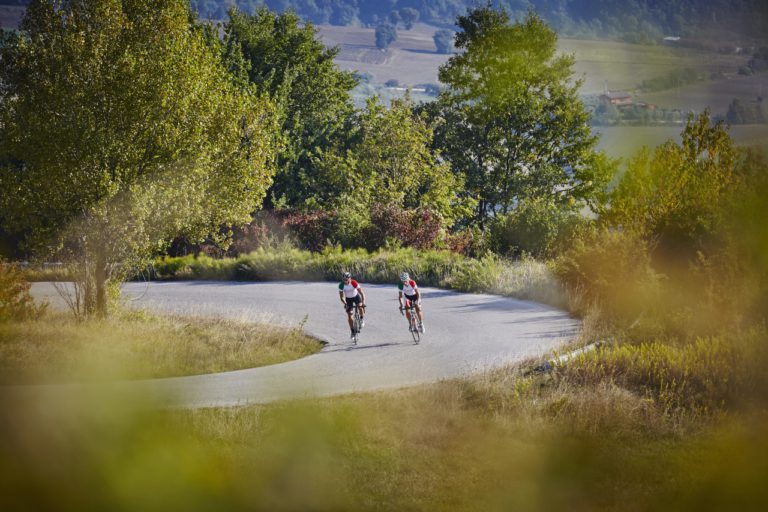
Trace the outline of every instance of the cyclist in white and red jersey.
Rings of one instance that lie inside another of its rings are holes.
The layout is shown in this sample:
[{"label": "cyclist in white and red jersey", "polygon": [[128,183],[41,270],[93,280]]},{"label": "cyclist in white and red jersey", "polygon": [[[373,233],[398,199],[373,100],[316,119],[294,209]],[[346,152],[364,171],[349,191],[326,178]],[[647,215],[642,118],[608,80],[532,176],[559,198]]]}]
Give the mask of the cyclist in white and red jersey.
[{"label": "cyclist in white and red jersey", "polygon": [[351,338],[354,339],[355,335],[353,323],[352,311],[355,304],[360,305],[361,327],[365,325],[364,319],[365,305],[365,296],[362,288],[357,281],[353,280],[349,272],[344,272],[342,276],[342,281],[339,285],[339,296],[342,303],[345,307],[348,318],[348,321],[351,333]]},{"label": "cyclist in white and red jersey", "polygon": [[[421,297],[416,282],[412,280],[407,272],[402,272],[400,275],[400,283],[398,284],[400,309],[401,311],[405,310],[405,314],[410,323],[410,313],[407,307],[410,303],[414,304],[419,321],[419,331],[424,334],[423,313],[421,307]],[[404,303],[404,297],[406,302]]]}]

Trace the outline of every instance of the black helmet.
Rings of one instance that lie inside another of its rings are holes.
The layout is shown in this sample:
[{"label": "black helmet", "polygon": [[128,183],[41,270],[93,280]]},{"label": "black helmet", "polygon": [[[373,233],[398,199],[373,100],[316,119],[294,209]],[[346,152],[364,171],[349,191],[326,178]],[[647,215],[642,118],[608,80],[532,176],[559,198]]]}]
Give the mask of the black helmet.
[{"label": "black helmet", "polygon": [[345,279],[351,279],[351,273],[349,272],[345,272],[342,274],[342,278]]}]

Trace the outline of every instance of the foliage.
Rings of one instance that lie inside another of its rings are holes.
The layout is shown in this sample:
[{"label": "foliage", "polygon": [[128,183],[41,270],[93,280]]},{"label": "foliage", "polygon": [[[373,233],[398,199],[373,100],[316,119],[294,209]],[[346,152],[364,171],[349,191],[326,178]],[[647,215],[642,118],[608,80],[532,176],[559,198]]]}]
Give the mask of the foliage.
[{"label": "foliage", "polygon": [[397,40],[397,31],[395,26],[388,23],[377,25],[374,35],[376,47],[383,50],[389,47],[391,43]]},{"label": "foliage", "polygon": [[627,169],[615,190],[611,194],[610,209],[604,217],[606,224],[630,232],[658,245],[658,249],[667,258],[679,257],[690,261],[698,251],[706,251],[708,246],[719,242],[720,231],[724,226],[727,210],[726,206],[742,183],[738,154],[722,122],[712,126],[708,111],[697,118],[690,117],[687,125],[683,131],[681,145],[670,141],[656,149],[652,154],[646,149],[628,163]]},{"label": "foliage", "polygon": [[384,249],[372,252],[361,249],[343,251],[337,247],[327,247],[320,253],[293,249],[262,249],[235,258],[215,259],[204,255],[157,259],[153,264],[153,277],[157,279],[182,280],[190,279],[259,281],[266,280],[319,280],[336,281],[343,271],[349,271],[362,283],[397,283],[402,270],[409,272],[420,285],[454,289],[459,291],[493,293],[542,302],[560,307],[567,306],[563,290],[546,264],[528,258],[515,262],[490,255],[477,260],[444,250],[432,250],[422,251],[411,248]]},{"label": "foliage", "polygon": [[268,195],[272,202],[290,206],[298,205],[313,195],[306,185],[307,180],[312,180],[317,172],[312,158],[316,151],[343,142],[345,135],[345,123],[354,111],[349,93],[358,83],[352,72],[341,71],[334,62],[339,48],[328,48],[318,39],[317,30],[311,23],[304,23],[292,10],[280,14],[261,7],[252,16],[236,10],[230,10],[230,20],[224,24],[225,36],[223,45],[227,48],[234,47],[233,53],[242,56],[247,64],[248,78],[257,90],[267,93],[279,106],[283,140],[278,162],[278,173]]},{"label": "foliage", "polygon": [[660,301],[660,282],[662,278],[652,267],[647,243],[638,237],[619,231],[602,230],[590,236],[584,236],[576,239],[570,249],[558,258],[556,268],[557,275],[573,296],[572,306],[581,314],[597,310],[602,315],[617,325],[625,327],[631,325],[642,315],[653,316],[654,311],[663,313],[664,307]]},{"label": "foliage", "polygon": [[425,208],[435,212],[447,228],[466,211],[472,201],[457,197],[462,186],[460,177],[455,176],[431,151],[432,128],[423,117],[413,114],[410,99],[394,100],[388,109],[382,106],[374,96],[367,103],[366,109],[358,114],[348,148],[339,147],[319,154],[315,163],[322,172],[315,183],[308,184],[314,193],[313,202],[307,206],[320,206],[330,210],[353,206],[363,212],[370,212],[376,204],[390,205],[408,209]]},{"label": "foliage", "polygon": [[509,214],[497,216],[490,228],[494,253],[518,257],[525,252],[537,258],[552,258],[568,247],[581,226],[590,223],[578,213],[547,200],[535,198],[521,203]]},{"label": "foliage", "polygon": [[62,3],[35,0],[28,8],[21,26],[24,36],[2,49],[0,119],[0,199],[4,220],[10,229],[25,232],[28,244],[42,256],[51,248],[63,250],[60,256],[78,262],[78,279],[84,295],[83,313],[106,312],[108,287],[181,232],[199,238],[220,225],[248,221],[249,213],[258,208],[271,179],[274,125],[273,106],[266,100],[235,88],[215,56],[209,51],[202,31],[190,30],[187,5],[180,0],[79,0]]},{"label": "foliage", "polygon": [[[764,35],[768,12],[763,0],[708,0],[704,9],[701,0],[629,0],[622,2],[611,0],[496,0],[492,4],[520,16],[530,9],[534,10],[561,34],[568,37],[598,39],[608,38],[643,44],[655,44],[665,35],[676,35],[685,38],[696,38],[709,29],[739,33],[752,37],[760,38]],[[478,5],[476,0],[405,1],[389,0],[238,0],[234,2],[243,12],[251,12],[265,5],[275,12],[283,12],[291,8],[305,21],[322,24],[374,26],[396,11],[400,21],[407,23],[407,9],[414,9],[423,21],[438,26],[450,24],[457,16]],[[191,0],[191,4],[204,18],[225,20],[227,8],[234,3],[222,0]],[[696,44],[705,45],[697,39]]]},{"label": "foliage", "polygon": [[29,291],[31,285],[26,281],[22,272],[14,265],[6,262],[0,259],[0,322],[19,321],[37,318],[43,313],[46,307],[45,305],[36,305]]},{"label": "foliage", "polygon": [[449,54],[453,52],[453,43],[454,33],[450,30],[445,29],[441,29],[436,31],[433,35],[433,41],[434,41],[437,53],[442,54]]},{"label": "foliage", "polygon": [[759,97],[754,101],[745,102],[738,98],[734,98],[732,102],[729,104],[725,119],[730,125],[747,124],[768,123],[768,107],[764,102],[763,98]]},{"label": "foliage", "polygon": [[560,260],[560,274],[571,291],[581,299],[583,311],[594,305],[615,323],[659,336],[672,336],[687,340],[699,335],[709,335],[764,321],[768,292],[768,275],[765,264],[765,230],[751,219],[762,216],[766,184],[765,171],[768,166],[762,153],[735,148],[722,123],[712,124],[706,112],[698,118],[691,118],[683,132],[681,145],[670,141],[651,152],[645,149],[628,163],[626,171],[611,195],[609,208],[600,220],[601,228],[595,235],[579,241]]},{"label": "foliage", "polygon": [[573,56],[556,56],[556,35],[536,14],[529,13],[523,21],[509,26],[507,13],[488,6],[472,10],[458,18],[455,46],[463,52],[453,56],[440,69],[439,78],[446,86],[431,113],[440,120],[435,137],[436,143],[455,170],[465,173],[467,193],[479,199],[473,222],[483,225],[493,214],[511,212],[521,201],[538,198],[579,209],[586,205],[599,210],[601,194],[613,173],[614,164],[594,149],[597,140],[590,132],[587,113],[577,94],[579,82],[571,83]]},{"label": "foliage", "polygon": [[420,15],[419,11],[411,7],[405,7],[399,11],[402,23],[404,24],[406,30],[411,30],[416,22],[418,22]]},{"label": "foliage", "polygon": [[428,209],[421,208],[413,209],[405,209],[392,205],[379,204],[374,206],[371,212],[371,222],[365,233],[365,246],[369,249],[375,249],[387,246],[393,242],[404,247],[412,247],[418,249],[429,249],[434,248],[439,237],[442,233],[442,221],[440,217]]}]

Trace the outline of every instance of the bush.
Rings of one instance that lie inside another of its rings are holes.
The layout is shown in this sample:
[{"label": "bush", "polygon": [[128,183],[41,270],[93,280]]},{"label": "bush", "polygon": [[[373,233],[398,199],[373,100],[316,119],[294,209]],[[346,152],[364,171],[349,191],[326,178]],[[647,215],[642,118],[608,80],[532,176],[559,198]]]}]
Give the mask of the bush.
[{"label": "bush", "polygon": [[561,256],[556,263],[556,272],[566,286],[577,299],[574,307],[583,313],[595,306],[610,319],[621,322],[632,322],[648,308],[658,303],[659,281],[660,277],[651,269],[651,261],[647,244],[641,239],[619,231],[604,230],[592,237],[586,237],[575,242],[572,248]]},{"label": "bush", "polygon": [[45,310],[46,305],[36,305],[29,292],[31,285],[24,278],[21,271],[14,265],[4,262],[0,259],[0,321],[23,320],[37,317]]},{"label": "bush", "polygon": [[552,257],[558,252],[560,248],[568,244],[579,224],[586,222],[583,218],[568,209],[547,200],[534,199],[522,203],[511,213],[497,217],[491,227],[491,238],[493,250],[497,253],[514,257],[520,257],[524,252],[540,258]]},{"label": "bush", "polygon": [[409,210],[393,205],[380,205],[376,204],[371,211],[371,222],[365,232],[365,246],[371,250],[383,247],[389,242],[395,241],[395,245],[425,249],[433,248],[442,231],[442,221],[432,210],[420,208]]},{"label": "bush", "polygon": [[284,225],[289,228],[296,237],[300,246],[308,250],[317,252],[323,249],[333,237],[338,219],[336,213],[323,210],[314,210],[312,211],[294,211],[287,214],[285,218]]}]

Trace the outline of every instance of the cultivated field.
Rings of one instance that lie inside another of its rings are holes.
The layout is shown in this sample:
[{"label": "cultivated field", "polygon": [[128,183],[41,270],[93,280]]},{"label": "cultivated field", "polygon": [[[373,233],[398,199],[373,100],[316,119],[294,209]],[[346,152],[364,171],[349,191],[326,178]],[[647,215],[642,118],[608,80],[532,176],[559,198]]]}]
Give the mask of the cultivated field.
[{"label": "cultivated field", "polygon": [[[664,75],[676,69],[690,67],[710,73],[718,72],[735,74],[739,66],[748,61],[746,56],[721,54],[661,45],[656,46],[640,45],[608,41],[561,39],[558,47],[562,53],[571,53],[576,57],[575,75],[584,79],[583,94],[601,93],[606,85],[612,90],[633,90],[644,80]],[[344,69],[370,73],[376,83],[397,78],[402,84],[437,83],[437,69],[450,57],[436,53],[432,37],[437,27],[419,23],[411,31],[399,30],[397,41],[384,51],[378,50],[374,42],[374,30],[370,28],[323,26],[318,27],[322,39],[327,45],[340,47],[337,63]]]},{"label": "cultivated field", "polygon": [[[593,127],[593,131],[601,136],[597,147],[613,157],[624,158],[632,156],[643,146],[654,148],[670,139],[680,143],[683,126],[601,126]],[[768,125],[740,125],[731,127],[729,132],[735,143],[740,145],[768,147]]]}]

